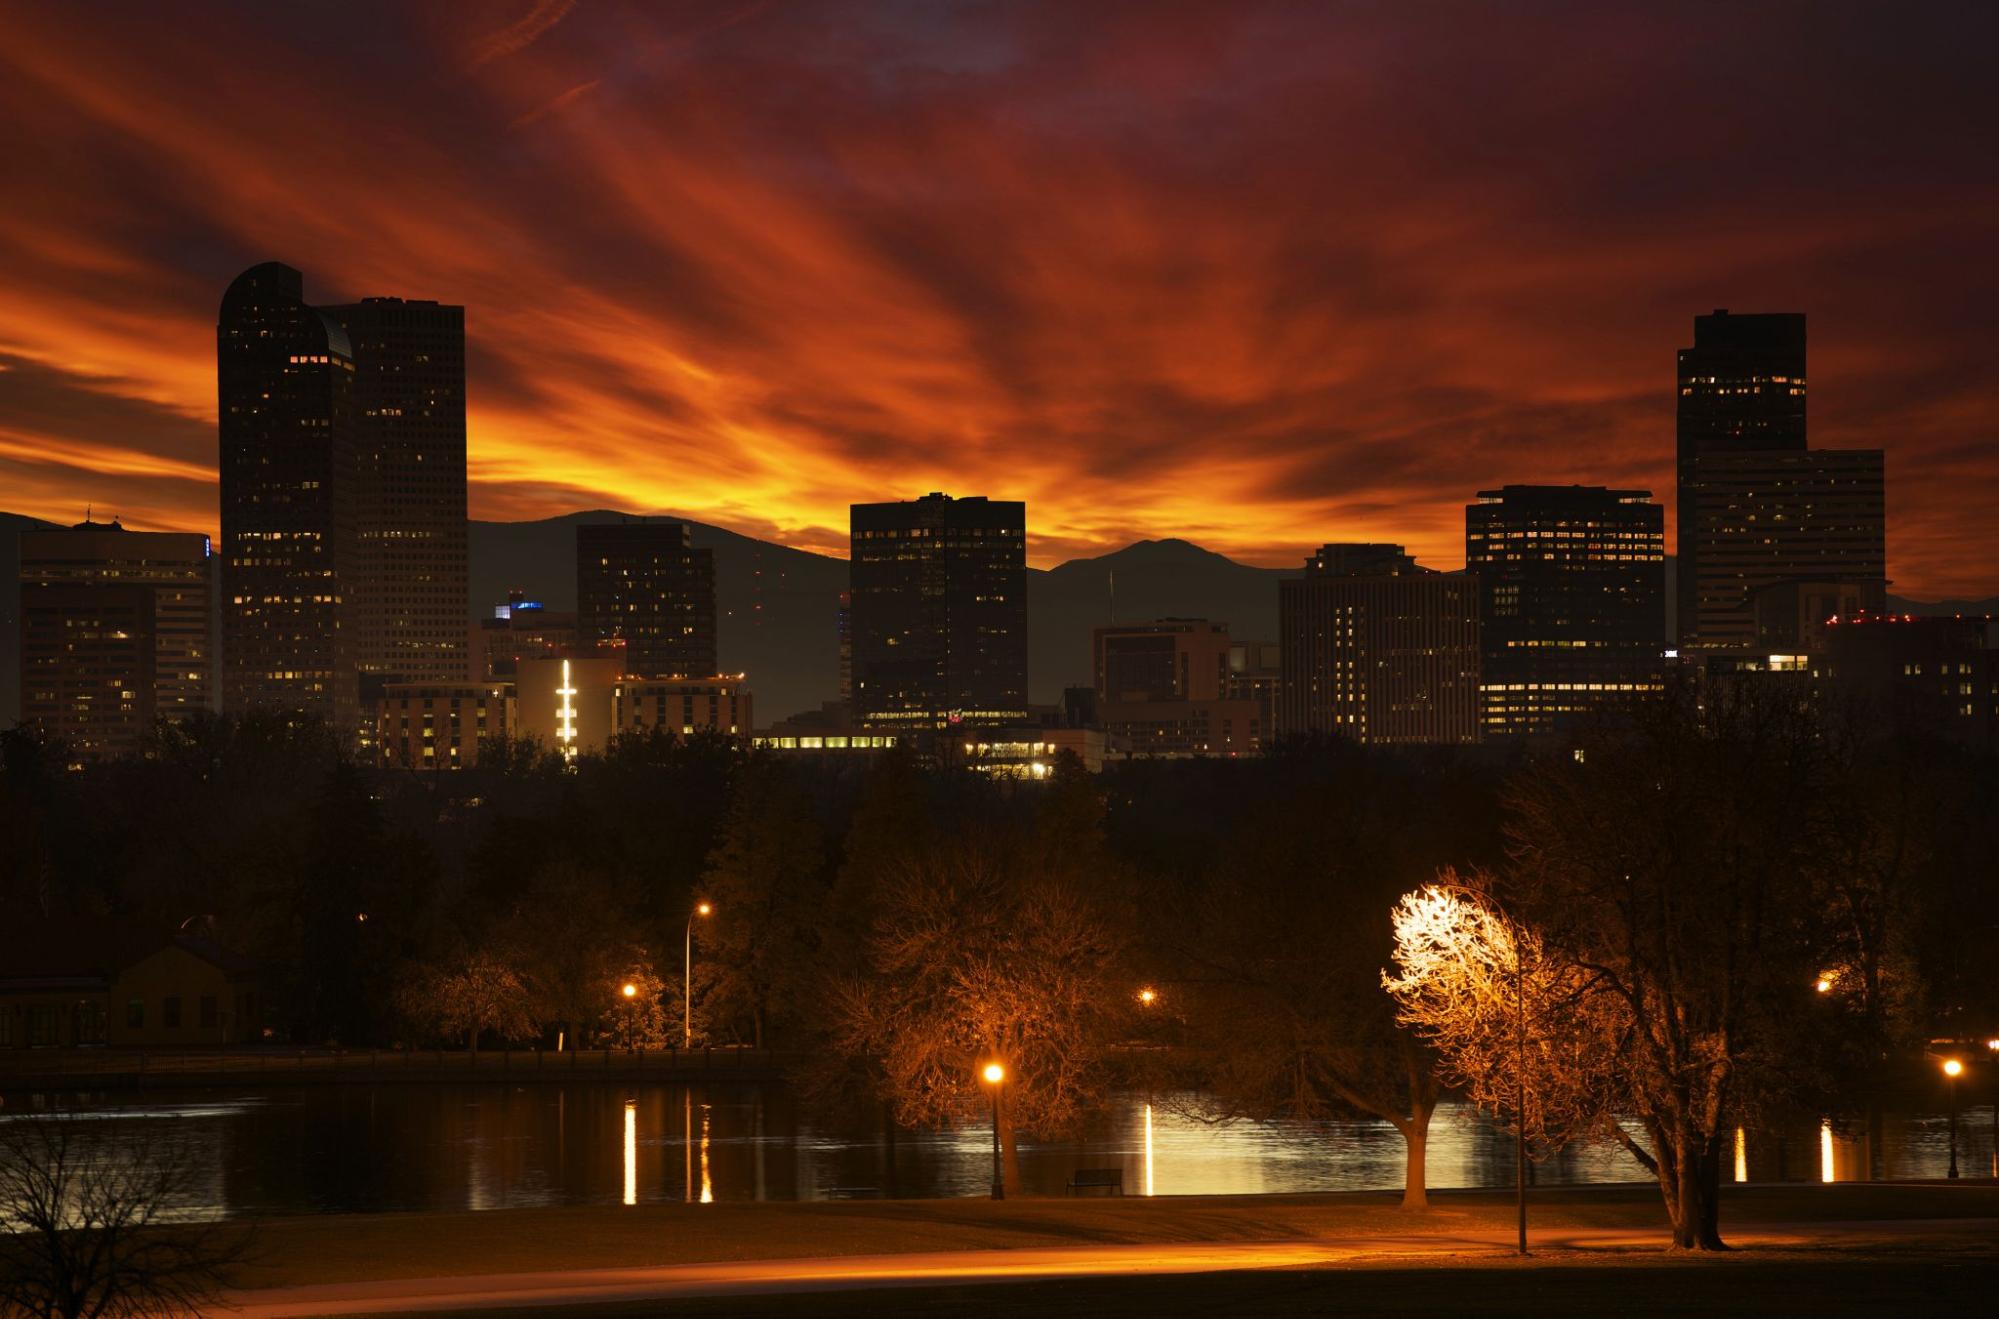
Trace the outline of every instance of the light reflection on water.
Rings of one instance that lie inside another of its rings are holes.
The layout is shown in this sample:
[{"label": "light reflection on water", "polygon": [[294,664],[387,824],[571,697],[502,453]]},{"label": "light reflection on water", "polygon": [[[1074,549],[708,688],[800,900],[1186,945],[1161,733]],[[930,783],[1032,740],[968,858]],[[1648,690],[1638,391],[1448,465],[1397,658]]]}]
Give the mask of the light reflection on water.
[{"label": "light reflection on water", "polygon": [[[836,1192],[914,1196],[980,1196],[991,1184],[990,1130],[982,1122],[944,1132],[898,1132],[892,1158],[876,1124],[837,1129],[810,1121],[784,1087],[603,1084],[547,1086],[416,1086],[278,1088],[221,1099],[206,1091],[179,1103],[160,1095],[95,1097],[115,1141],[138,1149],[156,1124],[129,1119],[178,1117],[215,1158],[199,1192],[213,1212],[303,1212],[519,1207],[551,1204],[816,1199]],[[1119,1167],[1132,1194],[1243,1194],[1400,1188],[1404,1143],[1386,1122],[1208,1124],[1190,1113],[1184,1096],[1125,1100],[1082,1142],[1022,1144],[1022,1171],[1028,1192],[1060,1195],[1077,1167]],[[1863,1174],[1862,1144],[1825,1121],[1808,1118],[1781,1132],[1732,1131],[1735,1180],[1850,1180]],[[1461,1105],[1444,1104],[1431,1126],[1427,1178],[1432,1188],[1512,1185],[1512,1141]],[[1946,1124],[1941,1114],[1890,1118],[1878,1161],[1889,1178],[1941,1177],[1948,1162]],[[1568,1149],[1534,1170],[1540,1184],[1643,1181],[1647,1174],[1619,1147]],[[1978,1168],[1991,1158],[1988,1109],[1966,1109],[1959,1133],[1959,1164]],[[17,1096],[0,1115],[23,1111]]]}]

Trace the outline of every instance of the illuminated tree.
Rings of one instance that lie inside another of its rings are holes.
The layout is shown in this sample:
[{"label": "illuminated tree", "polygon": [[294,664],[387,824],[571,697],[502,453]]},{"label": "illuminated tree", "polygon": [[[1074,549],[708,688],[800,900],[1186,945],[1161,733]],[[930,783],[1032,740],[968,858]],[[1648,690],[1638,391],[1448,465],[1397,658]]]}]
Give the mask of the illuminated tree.
[{"label": "illuminated tree", "polygon": [[982,801],[953,827],[900,848],[877,851],[862,974],[841,978],[833,992],[830,1040],[844,1058],[864,1060],[897,1120],[911,1126],[944,1126],[979,1121],[990,1109],[977,1069],[995,1059],[1008,1069],[1000,1129],[1007,1189],[1019,1190],[1018,1136],[1051,1138],[1074,1133],[1108,1098],[1107,1055],[1122,1034],[1132,1001],[1124,961],[1132,923],[1128,910],[1104,896],[1112,869],[1103,855],[1093,788],[1078,773],[1046,786],[1032,821],[1021,818],[1019,801]]},{"label": "illuminated tree", "polygon": [[641,965],[622,977],[600,983],[603,999],[611,1005],[604,1017],[605,1039],[614,1047],[626,1049],[657,1048],[678,1037],[678,1024],[669,1010],[668,985],[647,965]]},{"label": "illuminated tree", "polygon": [[445,1036],[464,1035],[469,1050],[476,1054],[481,1035],[489,1031],[508,1041],[533,1035],[537,1029],[528,986],[516,969],[489,953],[477,953],[450,971],[432,974],[418,981],[404,996],[405,1011],[412,1020]]},{"label": "illuminated tree", "polygon": [[1578,1138],[1624,1138],[1613,1117],[1618,1098],[1618,1017],[1590,974],[1553,956],[1538,935],[1507,918],[1490,898],[1490,878],[1476,874],[1466,880],[1446,869],[1436,884],[1404,896],[1393,912],[1395,973],[1383,972],[1382,984],[1395,1002],[1399,1021],[1428,1040],[1438,1055],[1440,1077],[1478,1107],[1515,1128],[1539,1153],[1547,1154]]}]

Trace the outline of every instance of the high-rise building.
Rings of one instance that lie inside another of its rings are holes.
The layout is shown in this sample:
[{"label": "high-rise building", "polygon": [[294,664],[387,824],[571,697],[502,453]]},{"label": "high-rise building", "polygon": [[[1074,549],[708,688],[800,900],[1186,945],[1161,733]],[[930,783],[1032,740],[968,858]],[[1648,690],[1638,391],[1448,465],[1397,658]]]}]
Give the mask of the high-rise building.
[{"label": "high-rise building", "polygon": [[359,729],[357,629],[350,609],[358,502],[355,496],[354,355],[349,336],[336,319],[304,302],[301,272],[273,261],[247,270],[231,284],[222,301],[217,329],[221,527],[222,699],[226,712],[267,706],[316,714],[341,730]]},{"label": "high-rise building", "polygon": [[1026,717],[1025,504],[933,493],[916,501],[852,505],[850,570],[853,710],[862,729],[935,729],[963,722],[994,725]]},{"label": "high-rise building", "polygon": [[468,675],[466,384],[463,307],[379,296],[321,310],[344,329],[353,352],[352,414],[355,437],[356,497],[350,600],[358,667],[366,678],[437,684],[463,681]]},{"label": "high-rise building", "polygon": [[1663,509],[1644,491],[1597,487],[1511,485],[1481,492],[1466,509],[1466,571],[1477,578],[1480,604],[1480,721],[1482,738],[1494,738],[1546,730],[1561,720],[1663,688],[1665,630]]},{"label": "high-rise building", "polygon": [[1231,698],[1228,691],[1231,644],[1226,625],[1198,619],[1161,619],[1153,622],[1111,625],[1095,629],[1093,637],[1095,719],[1109,737],[1138,756],[1250,755],[1261,749],[1269,735],[1268,721],[1258,701]]},{"label": "high-rise building", "polygon": [[20,667],[23,683],[23,719],[63,741],[77,762],[134,753],[157,719],[181,719],[213,704],[210,612],[212,563],[208,536],[196,533],[144,533],[87,520],[70,529],[24,531],[19,535],[22,615]]},{"label": "high-rise building", "polygon": [[1280,581],[1280,639],[1282,671],[1278,725],[1285,735],[1329,733],[1372,744],[1472,743],[1478,736],[1479,631],[1476,581],[1467,575],[1422,569],[1397,545],[1327,545],[1306,561],[1304,577]]},{"label": "high-rise building", "polygon": [[507,604],[493,606],[491,617],[483,618],[469,630],[472,650],[472,673],[474,681],[512,680],[520,660],[581,655],[577,617],[574,612],[548,610],[541,602],[527,600],[523,591],[512,590]]},{"label": "high-rise building", "polygon": [[450,683],[386,682],[376,704],[376,727],[372,740],[385,767],[415,769],[457,769],[477,766],[481,744],[489,739],[509,740],[517,734],[518,714],[514,685],[510,682],[460,682]]},{"label": "high-rise building", "polygon": [[1719,310],[1694,319],[1694,345],[1678,353],[1677,435],[1678,499],[1676,526],[1678,635],[1683,647],[1697,647],[1695,585],[1700,572],[1697,512],[1687,492],[1699,484],[1698,463],[1711,455],[1762,452],[1799,452],[1806,448],[1806,323],[1801,313],[1735,315]]},{"label": "high-rise building", "polygon": [[583,646],[623,641],[625,673],[641,677],[710,677],[718,673],[715,574],[712,550],[693,548],[689,527],[679,522],[630,520],[611,524],[577,525],[577,586],[579,635]]},{"label": "high-rise building", "polygon": [[1691,587],[1691,613],[1680,620],[1685,643],[1707,652],[1745,650],[1759,645],[1758,598],[1775,590],[1788,600],[1797,583],[1852,583],[1865,610],[1881,610],[1886,592],[1884,454],[1878,450],[1713,453],[1698,460],[1692,484],[1683,483],[1680,494],[1684,514],[1691,514],[1691,541],[1683,542],[1679,568],[1683,600]]}]

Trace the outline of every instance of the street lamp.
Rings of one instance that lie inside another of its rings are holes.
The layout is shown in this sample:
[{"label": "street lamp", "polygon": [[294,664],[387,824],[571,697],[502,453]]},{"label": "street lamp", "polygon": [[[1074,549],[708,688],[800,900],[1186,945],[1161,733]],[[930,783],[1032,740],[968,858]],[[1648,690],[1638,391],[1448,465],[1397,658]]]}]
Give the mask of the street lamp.
[{"label": "street lamp", "polygon": [[696,917],[708,917],[714,909],[708,901],[700,901],[688,918],[685,935],[683,981],[684,1000],[683,1043],[685,1048],[691,1049],[691,938],[692,926]]},{"label": "street lamp", "polygon": [[1947,1081],[1949,1100],[1949,1165],[1947,1175],[1948,1179],[1956,1179],[1960,1176],[1957,1159],[1957,1080],[1963,1069],[1962,1063],[1957,1057],[1943,1060],[1942,1069]]},{"label": "street lamp", "polygon": [[620,992],[624,998],[631,999],[635,997],[638,991],[635,983],[627,982],[623,984]]},{"label": "street lamp", "polygon": [[1148,986],[1138,990],[1137,998],[1140,1003],[1148,1007],[1155,1003],[1158,997],[1157,992],[1152,988]]},{"label": "street lamp", "polygon": [[992,1171],[991,1198],[996,1201],[1005,1199],[1002,1167],[1000,1126],[1001,1120],[1001,1092],[1006,1075],[1004,1066],[997,1060],[984,1065],[981,1074],[984,1081],[991,1087],[993,1103]]},{"label": "street lamp", "polygon": [[[1994,1095],[1991,1107],[1992,1135],[1992,1174],[1995,1179],[1999,1179],[1999,1095]],[[1996,1069],[1999,1069],[1999,1038],[1987,1039],[1986,1044]]]}]

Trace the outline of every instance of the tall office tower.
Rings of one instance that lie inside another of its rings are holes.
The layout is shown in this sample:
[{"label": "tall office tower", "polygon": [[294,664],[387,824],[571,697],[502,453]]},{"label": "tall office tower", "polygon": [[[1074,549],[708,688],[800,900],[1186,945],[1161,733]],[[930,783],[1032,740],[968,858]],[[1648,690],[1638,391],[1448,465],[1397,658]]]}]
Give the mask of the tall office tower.
[{"label": "tall office tower", "polygon": [[211,559],[209,537],[198,533],[131,533],[114,520],[109,525],[88,521],[67,529],[23,531],[20,535],[22,620],[20,667],[23,678],[23,719],[64,740],[77,762],[134,753],[157,719],[180,719],[213,705],[210,633]]},{"label": "tall office tower", "polygon": [[354,355],[348,335],[338,321],[304,302],[301,272],[276,262],[251,267],[230,284],[221,306],[217,330],[219,414],[223,708],[234,714],[259,706],[317,714],[343,733],[359,729],[356,634],[349,609],[355,528]]},{"label": "tall office tower", "polygon": [[1373,744],[1470,743],[1477,740],[1480,648],[1476,580],[1464,573],[1445,574],[1419,567],[1398,545],[1327,545],[1306,561],[1304,577],[1280,581],[1279,607],[1282,668],[1278,724],[1286,736],[1322,731]]},{"label": "tall office tower", "polygon": [[321,310],[344,328],[353,353],[352,411],[356,454],[354,569],[350,579],[350,614],[355,630],[355,659],[365,682],[462,683],[468,676],[467,464],[464,308],[383,296]]},{"label": "tall office tower", "polygon": [[1478,578],[1481,640],[1480,723],[1484,739],[1543,731],[1566,718],[1663,688],[1665,640],[1663,510],[1646,491],[1597,487],[1511,485],[1481,492],[1466,509],[1466,571]]},{"label": "tall office tower", "polygon": [[1683,547],[1680,584],[1693,590],[1691,634],[1705,651],[1747,650],[1759,644],[1758,611],[1784,613],[1800,584],[1849,583],[1863,610],[1882,610],[1886,591],[1884,454],[1881,450],[1806,450],[1712,454],[1698,461],[1698,483],[1681,491],[1683,506],[1692,512],[1691,554]]},{"label": "tall office tower", "polygon": [[1699,575],[1699,537],[1692,491],[1700,486],[1699,462],[1711,455],[1757,452],[1798,452],[1806,448],[1806,317],[1793,313],[1734,315],[1719,309],[1711,315],[1695,317],[1694,345],[1678,353],[1677,452],[1679,495],[1676,516],[1678,638],[1682,647],[1697,647],[1695,583]]},{"label": "tall office tower", "polygon": [[915,501],[852,505],[850,569],[853,709],[858,725],[870,729],[934,729],[961,722],[1002,723],[1026,717],[1025,503],[931,494]]},{"label": "tall office tower", "polygon": [[1252,754],[1261,749],[1269,735],[1268,719],[1257,700],[1231,697],[1228,689],[1232,648],[1226,625],[1197,619],[1164,619],[1149,623],[1115,624],[1093,630],[1095,718],[1106,733],[1125,742],[1133,755],[1172,756]]},{"label": "tall office tower", "polygon": [[625,648],[624,672],[640,678],[709,677],[718,674],[715,574],[712,550],[693,548],[689,528],[681,523],[632,520],[619,523],[577,526],[577,587],[579,636],[583,646],[622,641]]}]

